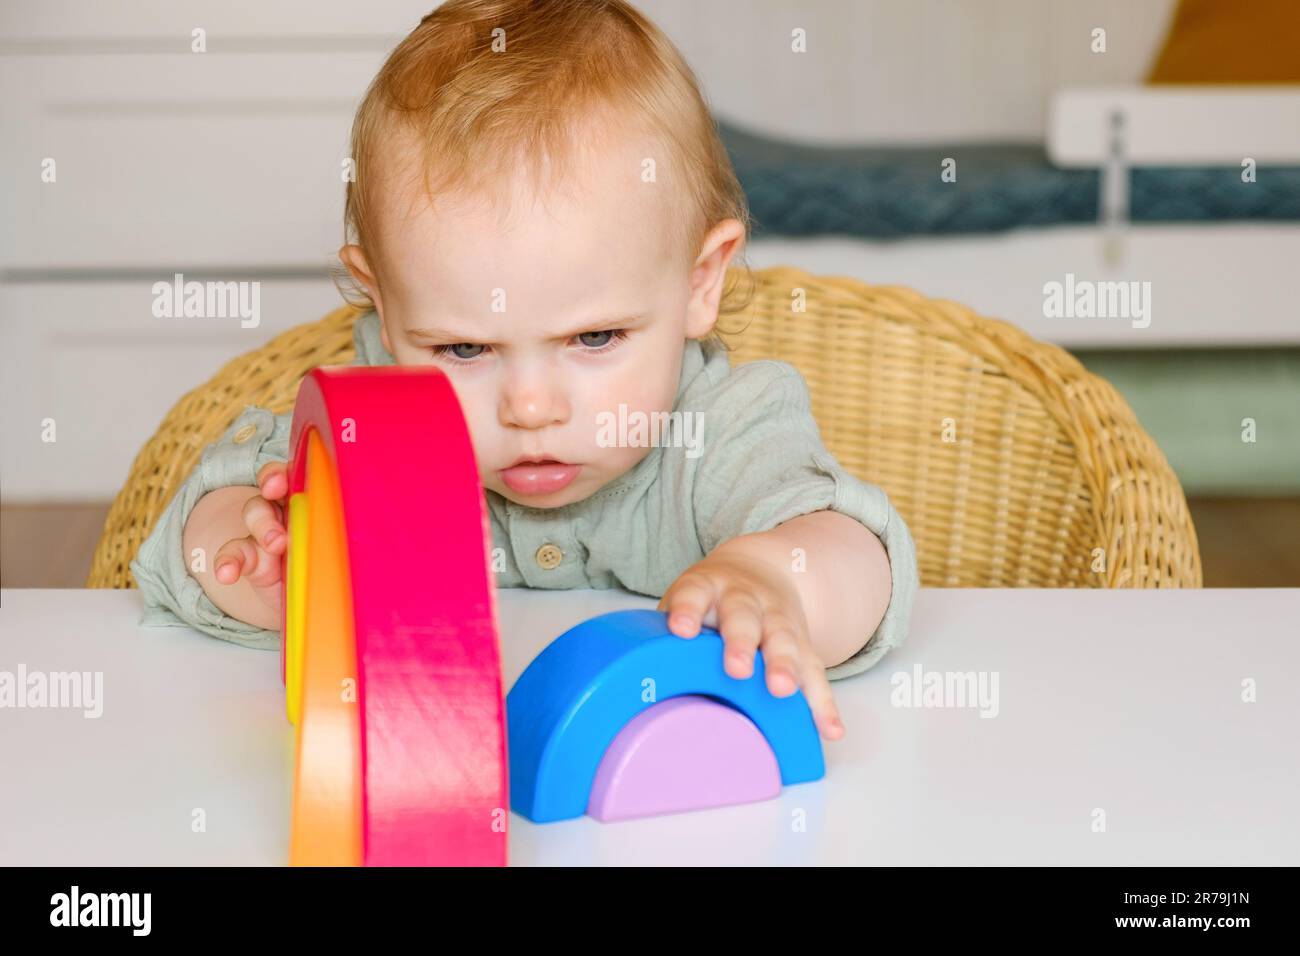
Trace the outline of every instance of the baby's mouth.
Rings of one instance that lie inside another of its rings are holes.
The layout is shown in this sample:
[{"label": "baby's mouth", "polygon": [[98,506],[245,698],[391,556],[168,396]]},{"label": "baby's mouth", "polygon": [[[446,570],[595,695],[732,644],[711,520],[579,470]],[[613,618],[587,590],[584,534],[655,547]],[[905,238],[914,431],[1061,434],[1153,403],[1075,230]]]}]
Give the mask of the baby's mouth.
[{"label": "baby's mouth", "polygon": [[521,459],[513,465],[499,471],[502,482],[513,491],[521,495],[546,495],[560,490],[571,484],[579,474],[582,466],[551,460],[533,460]]}]

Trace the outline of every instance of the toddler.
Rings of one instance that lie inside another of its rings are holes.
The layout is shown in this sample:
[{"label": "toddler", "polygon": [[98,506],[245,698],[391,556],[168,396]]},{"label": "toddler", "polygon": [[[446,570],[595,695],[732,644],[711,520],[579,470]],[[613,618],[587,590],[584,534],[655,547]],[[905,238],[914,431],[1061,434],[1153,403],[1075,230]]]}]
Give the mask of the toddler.
[{"label": "toddler", "polygon": [[[826,450],[811,413],[806,385],[791,364],[769,360],[730,367],[718,317],[737,308],[727,271],[747,239],[747,205],[693,74],[664,34],[623,0],[450,0],[427,17],[390,55],[360,105],[352,132],[356,179],[348,184],[343,263],[371,307],[355,323],[356,365],[433,365],[448,374],[464,411],[486,497],[494,550],[506,557],[498,587],[617,588],[658,597],[672,632],[687,639],[709,625],[722,632],[727,674],[747,678],[761,649],[770,692],[782,697],[803,689],[821,734],[832,741],[844,733],[828,680],[861,672],[904,639],[917,584],[914,546],[906,526],[882,491],[849,475]],[[144,624],[185,625],[250,647],[279,648],[279,566],[287,541],[284,510],[290,417],[248,405],[178,491],[130,567],[145,598]],[[610,440],[610,423],[675,411],[659,440]]]}]

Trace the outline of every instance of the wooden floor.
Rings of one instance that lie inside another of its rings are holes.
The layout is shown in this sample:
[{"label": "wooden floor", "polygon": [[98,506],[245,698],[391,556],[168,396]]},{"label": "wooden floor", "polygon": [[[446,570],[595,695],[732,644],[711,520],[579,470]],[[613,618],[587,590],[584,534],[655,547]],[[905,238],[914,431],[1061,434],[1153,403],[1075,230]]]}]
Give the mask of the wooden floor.
[{"label": "wooden floor", "polygon": [[1205,587],[1300,587],[1300,498],[1253,499],[1249,498],[1192,498],[1189,503],[1200,546]]},{"label": "wooden floor", "polygon": [[[1300,587],[1300,498],[1195,498],[1189,501],[1199,538],[1206,587]],[[107,504],[71,505],[11,505],[0,507],[0,586],[8,588],[57,588],[82,587],[89,569],[91,555],[109,508]]]},{"label": "wooden floor", "polygon": [[5,505],[0,508],[0,586],[7,588],[83,588],[90,566],[91,558],[109,509],[109,503],[93,504]]}]

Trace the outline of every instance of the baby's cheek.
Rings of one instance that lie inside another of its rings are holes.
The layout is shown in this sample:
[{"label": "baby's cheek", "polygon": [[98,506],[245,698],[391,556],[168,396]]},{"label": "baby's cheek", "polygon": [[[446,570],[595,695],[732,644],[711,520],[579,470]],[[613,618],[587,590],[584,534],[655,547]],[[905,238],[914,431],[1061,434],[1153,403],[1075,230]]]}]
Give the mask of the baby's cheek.
[{"label": "baby's cheek", "polygon": [[494,409],[488,407],[482,397],[461,389],[458,396],[477,462],[481,471],[499,458],[495,444],[498,428]]},{"label": "baby's cheek", "polygon": [[597,448],[598,458],[607,473],[620,475],[630,470],[650,452],[650,446],[627,445],[613,448]]},{"label": "baby's cheek", "polygon": [[676,378],[669,380],[672,369],[668,367],[659,367],[658,363],[647,361],[628,368],[619,378],[606,384],[597,400],[598,410],[618,414],[620,405],[626,408],[627,414],[638,412],[645,415],[672,410],[676,391]]},{"label": "baby's cheek", "polygon": [[[587,406],[574,423],[583,443],[591,452],[593,461],[600,461],[611,471],[622,472],[630,469],[645,457],[656,440],[656,434],[664,420],[661,415],[672,410],[676,387],[665,388],[651,379],[632,383],[615,394],[608,394],[600,400]],[[667,436],[659,436],[659,442]]]}]

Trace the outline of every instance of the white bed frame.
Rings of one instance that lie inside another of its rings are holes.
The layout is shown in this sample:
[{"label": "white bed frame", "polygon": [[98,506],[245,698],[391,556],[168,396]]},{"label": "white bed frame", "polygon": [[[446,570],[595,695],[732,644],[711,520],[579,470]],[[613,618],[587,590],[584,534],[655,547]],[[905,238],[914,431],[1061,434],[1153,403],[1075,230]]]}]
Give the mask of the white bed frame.
[{"label": "white bed frame", "polygon": [[[1046,145],[1049,157],[1061,167],[1103,167],[1101,214],[1098,224],[880,242],[841,237],[762,239],[751,244],[749,260],[755,266],[794,264],[815,272],[855,276],[874,283],[912,286],[932,296],[964,302],[984,314],[1009,320],[1044,340],[1075,348],[1219,347],[1300,345],[1300,310],[1295,275],[1300,259],[1300,222],[1202,222],[1179,224],[1132,223],[1128,220],[1127,177],[1131,168],[1147,165],[1175,166],[1300,164],[1300,92],[1292,88],[1112,87],[1063,90],[1050,103]],[[1149,283],[1151,308],[1149,317],[1049,317],[1046,306],[1049,283]]]}]

